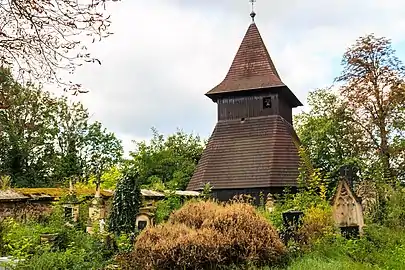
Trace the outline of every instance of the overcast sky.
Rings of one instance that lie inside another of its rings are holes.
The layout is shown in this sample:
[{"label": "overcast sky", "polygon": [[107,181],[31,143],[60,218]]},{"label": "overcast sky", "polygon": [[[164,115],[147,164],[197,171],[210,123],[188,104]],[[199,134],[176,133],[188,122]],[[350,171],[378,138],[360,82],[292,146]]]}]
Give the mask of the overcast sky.
[{"label": "overcast sky", "polygon": [[[166,134],[171,134],[178,128],[199,134],[205,138],[209,137],[216,123],[216,105],[203,95],[220,82],[226,74],[251,20],[249,16],[250,5],[248,0],[123,0],[110,6],[108,10],[112,17],[114,35],[91,47],[91,52],[102,60],[102,65],[89,65],[78,69],[74,79],[92,91],[79,97],[89,109],[94,120],[100,121],[123,141],[127,151],[133,148],[131,140],[149,139],[151,135],[151,126]],[[359,37],[370,33],[391,38],[399,57],[405,61],[405,0],[337,0],[333,1],[311,0],[258,0],[256,6],[256,23],[282,79],[304,104],[309,90],[330,85],[340,71],[341,54]]]}]

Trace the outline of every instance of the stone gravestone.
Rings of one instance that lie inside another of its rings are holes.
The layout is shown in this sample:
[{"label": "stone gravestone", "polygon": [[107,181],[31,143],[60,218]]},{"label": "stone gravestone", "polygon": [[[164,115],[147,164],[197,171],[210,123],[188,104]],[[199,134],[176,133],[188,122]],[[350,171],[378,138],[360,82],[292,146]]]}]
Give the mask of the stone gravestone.
[{"label": "stone gravestone", "polygon": [[334,196],[332,200],[333,204],[333,217],[336,224],[340,227],[342,235],[343,235],[349,238],[358,236],[362,234],[363,229],[364,225],[364,221],[362,208],[361,201],[356,195],[353,191],[345,177],[341,177],[338,187]]}]

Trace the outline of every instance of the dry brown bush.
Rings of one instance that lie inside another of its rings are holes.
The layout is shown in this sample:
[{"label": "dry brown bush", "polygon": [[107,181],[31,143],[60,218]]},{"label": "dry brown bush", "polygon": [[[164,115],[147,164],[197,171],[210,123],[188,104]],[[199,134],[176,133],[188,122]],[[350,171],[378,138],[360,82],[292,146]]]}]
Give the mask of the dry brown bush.
[{"label": "dry brown bush", "polygon": [[118,258],[119,263],[123,269],[213,269],[217,267],[232,264],[244,263],[271,264],[277,261],[286,251],[274,228],[249,205],[238,203],[226,205],[220,205],[210,202],[193,202],[186,205],[172,216],[169,222],[146,230],[139,236],[135,245],[134,252]]},{"label": "dry brown bush", "polygon": [[284,251],[284,246],[279,237],[277,232],[265,218],[258,214],[252,205],[241,203],[235,203],[222,206],[217,210],[214,218],[205,220],[202,228],[211,228],[225,236],[232,248],[230,251],[232,261],[253,262],[258,262],[265,261],[270,263],[277,260]]},{"label": "dry brown bush", "polygon": [[170,217],[168,222],[175,223],[179,223],[184,224],[192,228],[201,228],[201,227],[205,220],[209,220],[214,218],[216,211],[222,207],[219,204],[212,201],[189,201],[181,208],[173,213]]}]

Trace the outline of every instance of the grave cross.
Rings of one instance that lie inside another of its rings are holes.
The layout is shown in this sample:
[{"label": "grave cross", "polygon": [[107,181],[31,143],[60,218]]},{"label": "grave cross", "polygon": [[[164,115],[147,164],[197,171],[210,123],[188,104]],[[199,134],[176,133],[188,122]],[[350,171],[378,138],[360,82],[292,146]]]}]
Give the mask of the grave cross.
[{"label": "grave cross", "polygon": [[345,165],[340,168],[340,176],[344,178],[348,181],[348,183],[352,188],[355,172],[355,168],[353,166]]}]

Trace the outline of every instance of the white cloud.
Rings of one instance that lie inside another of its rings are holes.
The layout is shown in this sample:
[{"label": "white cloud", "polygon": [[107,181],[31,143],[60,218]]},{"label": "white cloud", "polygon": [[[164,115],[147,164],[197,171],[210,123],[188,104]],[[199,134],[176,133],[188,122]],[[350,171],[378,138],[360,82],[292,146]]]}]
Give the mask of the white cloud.
[{"label": "white cloud", "polygon": [[[249,4],[247,0],[175,0],[171,1],[163,0],[147,1],[126,0],[111,5],[114,35],[90,48],[103,62],[102,66],[89,65],[78,70],[75,79],[93,91],[79,97],[94,114],[94,118],[101,121],[111,130],[117,133],[128,149],[130,138],[147,138],[151,136],[150,128],[154,126],[166,133],[174,132],[178,126],[189,132],[194,131],[205,137],[209,136],[216,121],[216,107],[204,94],[223,79],[250,22],[249,13]],[[272,0],[257,2],[257,24],[266,44],[283,80],[304,103],[309,90],[329,85],[339,70],[340,57],[348,46],[354,42],[357,37],[373,32],[393,39],[394,44],[405,41],[403,34],[405,27],[405,2],[392,0],[354,0],[329,1],[311,0],[304,1],[292,0],[278,1]]]}]

